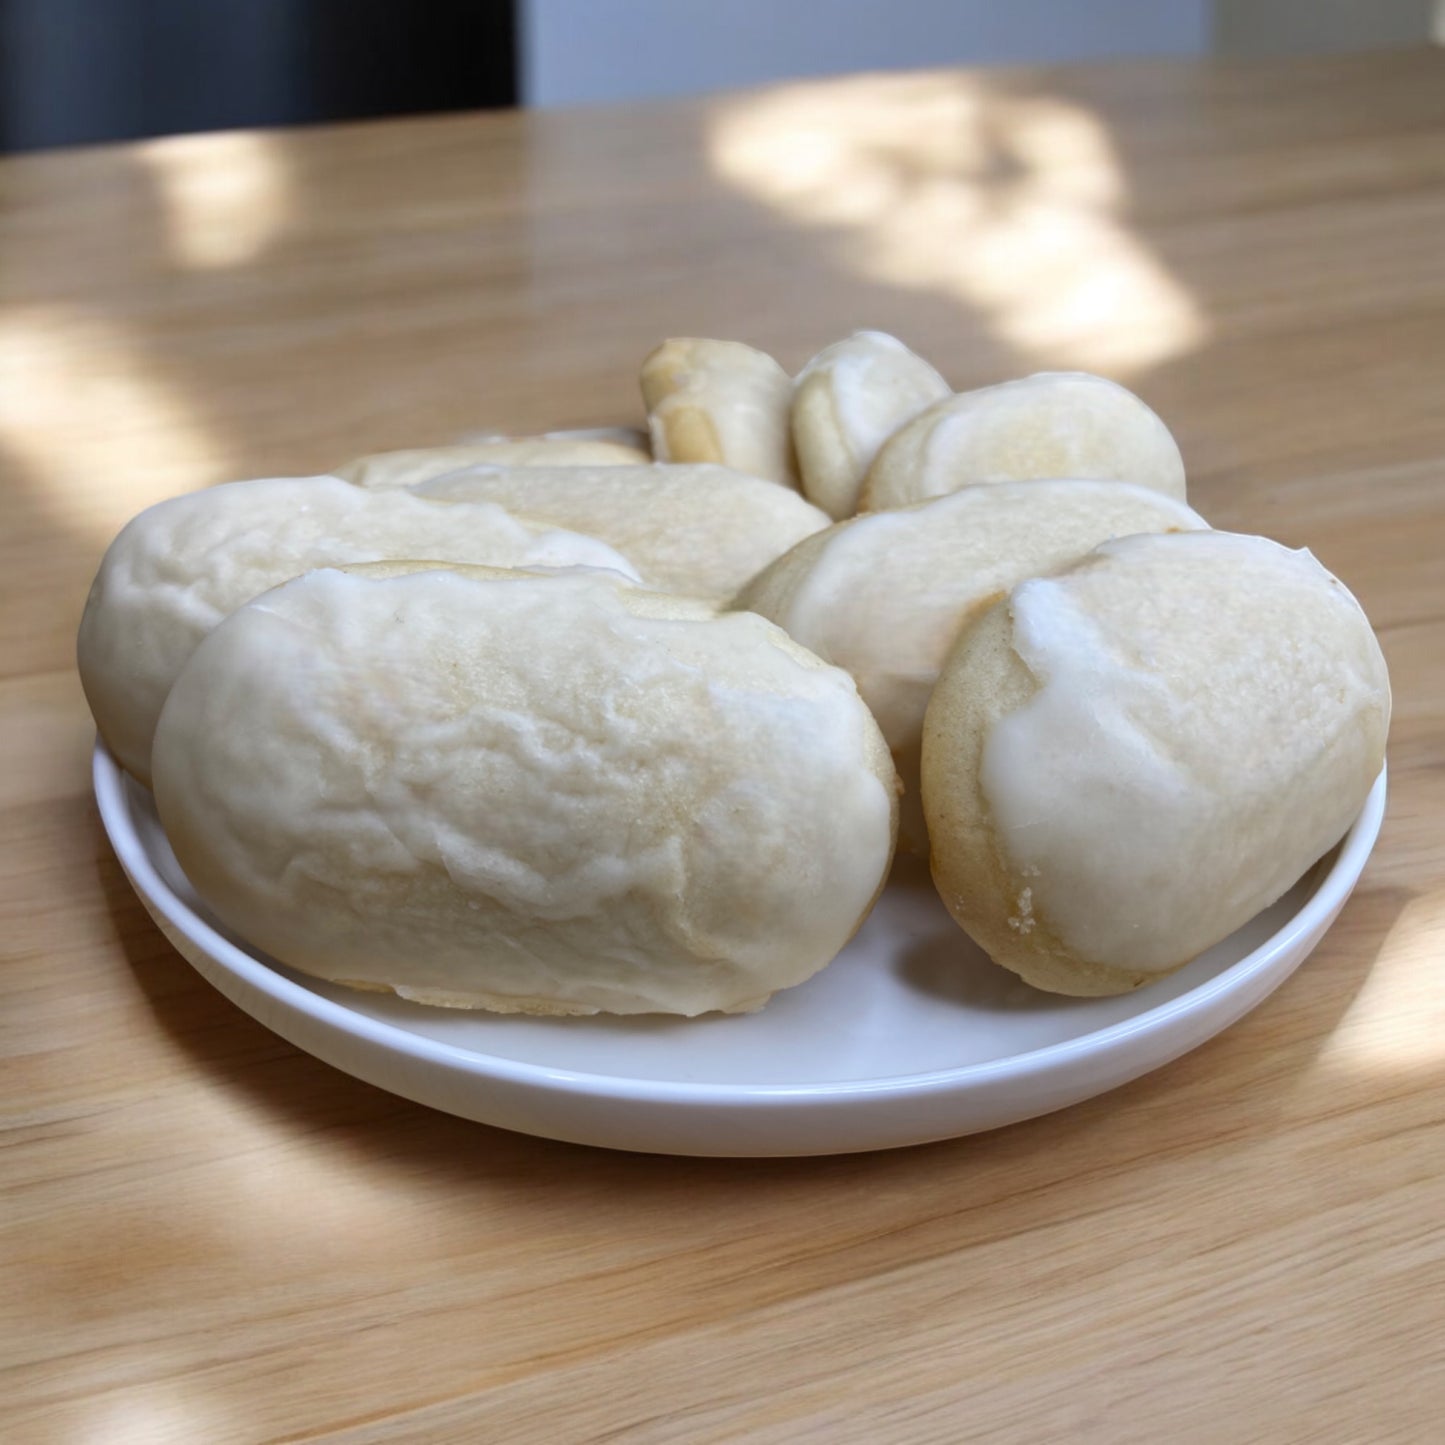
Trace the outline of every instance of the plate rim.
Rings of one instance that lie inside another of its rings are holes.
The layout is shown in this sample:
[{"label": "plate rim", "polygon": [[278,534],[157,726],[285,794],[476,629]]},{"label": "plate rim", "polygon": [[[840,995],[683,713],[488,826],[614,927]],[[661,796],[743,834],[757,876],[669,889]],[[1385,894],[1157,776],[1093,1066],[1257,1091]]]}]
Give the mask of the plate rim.
[{"label": "plate rim", "polygon": [[1174,1022],[1244,988],[1302,940],[1327,928],[1354,888],[1376,843],[1386,809],[1388,765],[1382,765],[1360,813],[1335,848],[1334,858],[1303,905],[1268,939],[1200,985],[1141,1013],[1075,1037],[1003,1057],[914,1074],[809,1083],[744,1083],[632,1078],[517,1060],[429,1038],[329,999],[285,975],[221,935],[162,879],[139,836],[125,791],[130,780],[98,735],[92,759],[92,783],[102,825],[124,872],[147,905],[159,910],[170,924],[224,970],[284,1008],[294,1009],[311,1020],[420,1063],[452,1067],[471,1076],[563,1096],[580,1095],[593,1100],[660,1105],[759,1107],[807,1099],[834,1102],[920,1095],[1037,1079],[1166,1031]]}]

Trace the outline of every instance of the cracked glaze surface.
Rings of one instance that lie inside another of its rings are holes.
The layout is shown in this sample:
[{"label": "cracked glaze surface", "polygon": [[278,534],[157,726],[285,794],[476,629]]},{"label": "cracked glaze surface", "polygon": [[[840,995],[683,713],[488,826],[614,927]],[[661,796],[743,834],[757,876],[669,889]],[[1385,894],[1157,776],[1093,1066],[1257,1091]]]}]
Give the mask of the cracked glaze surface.
[{"label": "cracked glaze surface", "polygon": [[980,781],[1002,851],[1019,886],[1011,926],[1026,934],[1039,916],[1070,950],[1084,960],[1144,973],[1166,970],[1197,954],[1273,901],[1347,830],[1382,766],[1391,699],[1385,663],[1368,621],[1347,589],[1310,555],[1258,537],[1203,532],[1126,538],[1103,546],[1073,572],[1020,584],[1009,600],[1012,646],[1038,686],[1024,706],[996,720],[984,746]]},{"label": "cracked glaze surface", "polygon": [[323,570],[245,606],[198,647],[165,708],[155,748],[157,806],[178,858],[200,893],[232,928],[282,961],[316,974],[439,1003],[545,1012],[746,1010],[822,968],[847,941],[879,890],[892,854],[894,775],[880,734],[846,674],[823,664],[753,615],[715,616],[705,603],[639,591],[603,575],[481,581],[439,571],[380,581]]},{"label": "cracked glaze surface", "polygon": [[90,593],[79,632],[78,663],[86,695],[103,737],[129,772],[148,781],[151,745],[157,718],[174,679],[198,642],[234,609],[264,591],[311,568],[374,560],[420,558],[504,567],[590,565],[632,571],[618,552],[595,539],[520,520],[496,504],[447,509],[407,493],[369,492],[330,476],[234,482],[156,504],[130,521],[107,550]]}]

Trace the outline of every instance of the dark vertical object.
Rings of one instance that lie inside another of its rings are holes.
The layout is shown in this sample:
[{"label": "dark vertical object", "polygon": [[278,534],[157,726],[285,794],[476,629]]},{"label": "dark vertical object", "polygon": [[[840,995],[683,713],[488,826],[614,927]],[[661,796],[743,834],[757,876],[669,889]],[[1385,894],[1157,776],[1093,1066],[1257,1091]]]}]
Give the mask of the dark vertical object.
[{"label": "dark vertical object", "polygon": [[399,114],[515,105],[517,98],[516,30],[514,4],[471,0],[308,0],[297,8],[305,12],[306,42],[303,63],[315,82],[317,104],[331,117]]},{"label": "dark vertical object", "polygon": [[518,100],[515,0],[0,0],[0,149],[15,150],[225,128],[290,125],[411,113],[510,106]]}]

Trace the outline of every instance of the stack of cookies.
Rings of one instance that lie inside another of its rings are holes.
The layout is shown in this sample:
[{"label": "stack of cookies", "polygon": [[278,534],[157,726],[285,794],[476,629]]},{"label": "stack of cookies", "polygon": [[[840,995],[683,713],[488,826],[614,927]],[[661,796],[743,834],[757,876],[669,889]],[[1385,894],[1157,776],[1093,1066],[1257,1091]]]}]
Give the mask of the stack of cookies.
[{"label": "stack of cookies", "polygon": [[179,863],[217,917],[271,957],[315,976],[442,1006],[553,1014],[748,1011],[825,967],[857,929],[885,884],[897,846],[928,859],[943,903],[993,959],[1041,989],[1068,994],[1122,993],[1176,970],[1282,895],[1349,827],[1382,765],[1391,700],[1381,650],[1357,602],[1315,559],[1263,538],[1217,532],[1187,504],[1181,453],[1161,419],[1125,388],[1095,375],[1045,374],[961,394],[896,338],[863,331],[824,349],[792,377],[770,356],[734,341],[669,339],[642,366],[647,437],[506,437],[362,457],[325,476],[232,483],[159,504],[127,525],[104,557],[79,632],[80,673],[102,737],[123,766],[149,786]]}]

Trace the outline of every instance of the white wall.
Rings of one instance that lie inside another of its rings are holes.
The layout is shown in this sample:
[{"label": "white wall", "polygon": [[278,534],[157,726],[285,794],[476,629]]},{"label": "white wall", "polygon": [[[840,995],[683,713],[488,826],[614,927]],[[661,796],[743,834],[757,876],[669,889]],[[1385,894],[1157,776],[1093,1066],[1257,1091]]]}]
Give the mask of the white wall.
[{"label": "white wall", "polygon": [[1445,41],[1445,0],[520,0],[522,97],[529,105],[552,106],[689,94],[809,75],[958,64],[1041,63],[1141,55],[1261,54],[1380,48],[1430,41]]},{"label": "white wall", "polygon": [[1225,53],[1259,55],[1384,48],[1419,43],[1432,38],[1432,27],[1439,0],[1214,0],[1216,47]]},{"label": "white wall", "polygon": [[551,106],[686,94],[802,76],[876,69],[1015,62],[1045,62],[1127,55],[1195,54],[1209,49],[1213,0],[521,0],[522,95],[528,105]]}]

